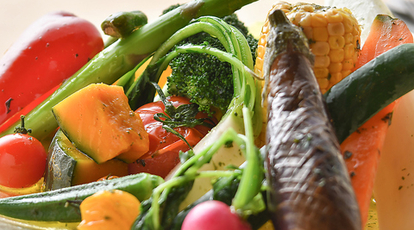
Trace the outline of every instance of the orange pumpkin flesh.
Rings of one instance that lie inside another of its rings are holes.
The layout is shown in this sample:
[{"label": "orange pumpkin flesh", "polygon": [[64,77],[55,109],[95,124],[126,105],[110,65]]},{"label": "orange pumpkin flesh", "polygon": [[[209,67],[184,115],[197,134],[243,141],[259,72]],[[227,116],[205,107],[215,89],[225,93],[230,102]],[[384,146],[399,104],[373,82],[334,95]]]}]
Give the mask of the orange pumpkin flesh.
[{"label": "orange pumpkin flesh", "polygon": [[148,135],[143,126],[140,116],[130,109],[127,98],[124,93],[123,88],[119,86],[102,84],[91,84],[73,94],[54,106],[52,110],[56,118],[61,129],[77,148],[86,154],[98,163],[102,163],[119,156],[118,158],[128,163],[136,160],[141,156],[148,151],[149,145]]}]

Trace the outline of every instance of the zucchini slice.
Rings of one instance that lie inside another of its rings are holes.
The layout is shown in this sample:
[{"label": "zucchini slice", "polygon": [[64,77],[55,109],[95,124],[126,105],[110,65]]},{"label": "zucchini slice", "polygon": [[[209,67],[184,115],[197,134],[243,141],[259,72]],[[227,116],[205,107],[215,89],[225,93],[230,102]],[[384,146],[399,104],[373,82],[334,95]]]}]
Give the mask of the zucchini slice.
[{"label": "zucchini slice", "polygon": [[60,129],[59,129],[55,135],[49,148],[48,163],[48,168],[45,176],[46,190],[53,190],[91,182],[98,180],[100,178],[110,175],[118,176],[120,177],[128,174],[128,165],[120,160],[114,159],[101,164],[98,164],[74,146]]}]

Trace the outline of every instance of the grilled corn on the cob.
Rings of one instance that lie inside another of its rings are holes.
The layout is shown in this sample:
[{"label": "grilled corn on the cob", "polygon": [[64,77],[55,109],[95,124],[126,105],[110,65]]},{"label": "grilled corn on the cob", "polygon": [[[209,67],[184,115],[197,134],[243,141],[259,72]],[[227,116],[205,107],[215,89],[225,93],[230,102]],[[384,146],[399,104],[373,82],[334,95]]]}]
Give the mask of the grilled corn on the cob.
[{"label": "grilled corn on the cob", "polygon": [[[293,4],[285,2],[277,2],[269,12],[274,9],[282,9],[290,21],[294,24],[301,27],[309,40],[311,51],[315,55],[314,72],[319,84],[322,93],[326,92],[328,89],[348,75],[353,69],[358,57],[361,30],[356,19],[348,9],[344,8],[339,9],[332,7],[318,5],[310,3],[299,3]],[[268,30],[268,21],[266,20],[263,26],[259,40],[255,70],[257,74],[262,75],[262,68]]]}]

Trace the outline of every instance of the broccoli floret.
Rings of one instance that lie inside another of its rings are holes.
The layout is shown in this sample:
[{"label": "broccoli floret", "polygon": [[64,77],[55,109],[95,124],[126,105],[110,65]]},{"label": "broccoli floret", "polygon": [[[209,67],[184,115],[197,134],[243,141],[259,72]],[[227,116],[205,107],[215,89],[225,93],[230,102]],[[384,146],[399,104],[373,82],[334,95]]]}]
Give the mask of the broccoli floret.
[{"label": "broccoli floret", "polygon": [[[210,55],[193,53],[180,54],[169,63],[172,69],[172,74],[167,78],[168,94],[189,97],[190,101],[199,105],[199,110],[211,114],[217,109],[225,113],[233,97],[234,92],[233,87],[233,77],[232,68],[229,63],[219,61],[218,58]],[[256,56],[257,40],[248,31],[247,27],[238,18],[236,13],[222,18],[224,21],[240,30],[245,37],[249,44],[254,61]],[[201,45],[207,45],[225,51],[225,49],[218,39],[213,37],[203,32],[189,37],[176,45],[178,46],[186,44]]]}]

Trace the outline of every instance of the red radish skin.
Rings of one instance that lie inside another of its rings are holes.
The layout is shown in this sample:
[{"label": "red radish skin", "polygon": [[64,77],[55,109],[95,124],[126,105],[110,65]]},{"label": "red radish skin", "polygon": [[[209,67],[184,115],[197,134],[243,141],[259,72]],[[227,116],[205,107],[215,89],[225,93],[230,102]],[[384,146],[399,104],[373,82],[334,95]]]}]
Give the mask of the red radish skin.
[{"label": "red radish skin", "polygon": [[210,200],[212,201],[206,201],[197,205],[190,211],[184,220],[182,226],[181,230],[251,230],[250,225],[242,220],[237,214],[232,212],[229,206],[224,203],[220,201]]}]

